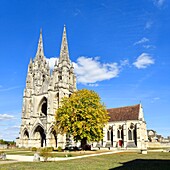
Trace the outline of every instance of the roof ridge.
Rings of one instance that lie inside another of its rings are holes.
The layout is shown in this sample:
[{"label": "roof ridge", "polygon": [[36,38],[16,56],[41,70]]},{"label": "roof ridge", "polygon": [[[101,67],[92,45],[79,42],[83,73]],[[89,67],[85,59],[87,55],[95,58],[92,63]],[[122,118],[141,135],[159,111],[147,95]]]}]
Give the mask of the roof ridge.
[{"label": "roof ridge", "polygon": [[129,106],[124,106],[113,108],[109,108],[106,110],[112,109],[116,109],[125,108],[134,107],[139,105],[141,104],[137,104]]}]

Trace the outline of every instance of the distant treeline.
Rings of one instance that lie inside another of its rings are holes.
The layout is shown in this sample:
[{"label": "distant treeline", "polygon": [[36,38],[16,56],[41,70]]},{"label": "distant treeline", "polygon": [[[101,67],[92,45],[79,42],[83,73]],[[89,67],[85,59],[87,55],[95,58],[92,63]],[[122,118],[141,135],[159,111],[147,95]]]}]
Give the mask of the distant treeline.
[{"label": "distant treeline", "polygon": [[0,139],[0,144],[15,145],[17,143],[14,141],[6,141],[2,139]]}]

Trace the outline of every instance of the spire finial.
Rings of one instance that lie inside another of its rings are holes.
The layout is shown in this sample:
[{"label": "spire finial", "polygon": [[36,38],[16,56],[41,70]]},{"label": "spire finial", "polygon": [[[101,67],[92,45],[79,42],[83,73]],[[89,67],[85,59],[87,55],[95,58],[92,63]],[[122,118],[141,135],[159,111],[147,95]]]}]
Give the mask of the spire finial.
[{"label": "spire finial", "polygon": [[70,62],[69,58],[69,54],[67,41],[66,30],[66,26],[64,23],[64,26],[62,40],[61,48],[60,53],[59,63],[60,63],[64,60],[68,62]]},{"label": "spire finial", "polygon": [[42,32],[42,27],[40,30],[40,35],[37,49],[36,57],[40,56],[43,57],[44,56],[43,45]]}]

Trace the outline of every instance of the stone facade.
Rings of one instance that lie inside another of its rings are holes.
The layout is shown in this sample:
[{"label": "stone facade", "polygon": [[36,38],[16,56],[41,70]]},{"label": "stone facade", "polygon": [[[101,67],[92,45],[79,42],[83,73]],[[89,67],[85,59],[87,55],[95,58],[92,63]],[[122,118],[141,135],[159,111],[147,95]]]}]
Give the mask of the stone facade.
[{"label": "stone facade", "polygon": [[56,134],[53,128],[54,117],[56,109],[59,107],[61,99],[65,96],[67,97],[75,91],[76,91],[76,77],[74,73],[74,69],[69,57],[66,33],[66,28],[64,28],[61,47],[59,59],[55,64],[54,69],[51,71],[47,62],[44,55],[43,46],[42,32],[40,32],[40,36],[37,50],[36,55],[34,60],[31,59],[28,67],[28,71],[26,81],[26,87],[24,91],[23,99],[22,116],[22,122],[20,130],[20,136],[16,143],[20,147],[34,147],[32,146],[39,147],[50,146],[54,147],[59,146],[64,147],[65,143],[65,136],[60,135],[56,136]]},{"label": "stone facade", "polygon": [[[53,70],[50,70],[49,65],[46,60],[44,56],[42,34],[40,31],[40,36],[38,44],[37,52],[34,60],[31,59],[28,67],[28,71],[26,81],[26,87],[24,91],[23,99],[22,116],[22,122],[20,130],[20,135],[17,141],[17,146],[22,147],[42,147],[49,146],[56,147],[60,146],[64,149],[66,142],[66,135],[57,135],[53,127],[53,123],[55,120],[54,116],[56,111],[60,104],[62,98],[65,96],[69,97],[69,95],[76,91],[76,77],[74,73],[74,69],[69,57],[66,33],[66,28],[64,27],[63,35],[62,40],[60,54],[58,62],[56,61],[55,65]],[[136,105],[118,108],[108,109],[110,119],[107,125],[103,128],[104,136],[102,141],[98,143],[90,143],[94,147],[117,148],[117,147],[126,148],[146,148],[147,142],[146,144],[147,138],[146,123],[144,119],[143,110],[141,104]],[[81,143],[77,143],[78,146]]]}]

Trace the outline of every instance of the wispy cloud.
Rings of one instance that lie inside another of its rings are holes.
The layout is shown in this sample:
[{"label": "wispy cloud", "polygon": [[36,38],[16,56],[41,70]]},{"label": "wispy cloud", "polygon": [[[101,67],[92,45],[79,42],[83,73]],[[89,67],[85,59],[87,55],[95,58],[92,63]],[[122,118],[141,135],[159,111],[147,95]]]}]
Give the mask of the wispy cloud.
[{"label": "wispy cloud", "polygon": [[152,27],[153,23],[153,21],[147,21],[145,25],[145,29],[150,29]]},{"label": "wispy cloud", "polygon": [[146,49],[154,49],[157,48],[153,45],[144,45],[142,46]]},{"label": "wispy cloud", "polygon": [[22,86],[13,86],[15,87],[4,88],[0,88],[0,92],[8,91],[20,88]]},{"label": "wispy cloud", "polygon": [[166,0],[153,0],[154,5],[160,8],[161,7],[164,5],[165,1]]},{"label": "wispy cloud", "polygon": [[95,83],[91,84],[87,84],[88,86],[95,87],[99,86],[99,84]]},{"label": "wispy cloud", "polygon": [[0,114],[0,120],[9,120],[14,119],[16,118],[12,115],[6,114]]},{"label": "wispy cloud", "polygon": [[148,38],[144,37],[138,41],[133,44],[135,45],[142,44],[150,41]]},{"label": "wispy cloud", "polygon": [[154,60],[150,54],[146,53],[142,53],[136,60],[133,64],[136,68],[141,69],[147,68],[149,65],[154,64]]},{"label": "wispy cloud", "polygon": [[81,10],[77,8],[74,10],[74,11],[73,15],[76,16],[80,15],[81,14]]},{"label": "wispy cloud", "polygon": [[20,128],[19,124],[18,126],[16,125],[13,126],[10,126],[6,128],[5,127],[5,131],[9,131],[13,130],[14,132],[14,130],[18,131]]},{"label": "wispy cloud", "polygon": [[160,97],[154,97],[153,99],[152,97],[151,103],[155,103],[156,101],[160,100]]}]

